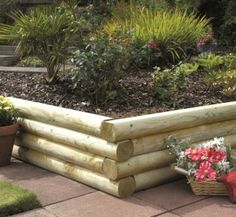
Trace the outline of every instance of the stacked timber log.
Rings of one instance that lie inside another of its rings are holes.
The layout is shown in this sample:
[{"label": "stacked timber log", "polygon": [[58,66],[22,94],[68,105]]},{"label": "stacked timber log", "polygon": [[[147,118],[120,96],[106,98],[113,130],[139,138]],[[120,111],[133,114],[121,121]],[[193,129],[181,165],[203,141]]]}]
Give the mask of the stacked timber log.
[{"label": "stacked timber log", "polygon": [[226,143],[231,145],[236,148],[236,102],[212,105],[168,112],[121,119],[112,119],[108,117],[76,111],[14,98],[10,98],[19,111],[20,117],[18,121],[21,131],[18,137],[14,148],[13,155],[18,158],[57,173],[86,184],[118,197],[125,197],[131,195],[133,192],[152,187],[178,178],[179,176],[172,170],[170,166],[175,160],[175,156],[171,155],[167,149],[166,144],[166,140],[170,135],[180,139],[189,138],[195,143],[202,142],[217,137],[224,137]]}]

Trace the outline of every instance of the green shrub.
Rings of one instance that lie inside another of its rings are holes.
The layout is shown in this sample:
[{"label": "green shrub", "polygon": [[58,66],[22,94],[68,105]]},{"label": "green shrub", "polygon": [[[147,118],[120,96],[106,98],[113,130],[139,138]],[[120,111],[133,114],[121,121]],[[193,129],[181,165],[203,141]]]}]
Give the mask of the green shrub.
[{"label": "green shrub", "polygon": [[20,51],[21,51],[23,55],[28,55],[32,54],[36,56],[43,62],[47,69],[46,81],[50,83],[54,82],[57,78],[58,73],[62,65],[64,65],[66,59],[68,55],[67,47],[71,44],[73,35],[78,31],[78,24],[75,20],[71,11],[67,10],[65,11],[60,8],[47,6],[47,7],[32,9],[28,14],[24,14],[20,12],[14,12],[11,16],[14,20],[16,24],[12,25],[0,24],[0,40],[12,41],[19,42]]},{"label": "green shrub", "polygon": [[196,11],[194,12],[198,12],[198,8],[199,8],[202,2],[202,0],[190,0],[192,1],[186,0],[173,0],[173,2],[174,6],[175,6],[183,10],[185,10],[189,12]]},{"label": "green shrub", "polygon": [[205,82],[210,86],[217,86],[222,88],[222,93],[227,96],[234,97],[236,96],[236,70],[234,69],[230,69],[226,70],[219,70],[208,74],[205,78]]},{"label": "green shrub", "polygon": [[148,8],[154,11],[158,11],[170,9],[173,5],[173,4],[172,0],[130,0],[129,2],[132,4],[134,4]]},{"label": "green shrub", "polygon": [[229,0],[227,6],[227,7],[225,11],[224,21],[222,25],[221,26],[221,37],[224,42],[225,43],[231,45],[235,45],[236,41],[236,2],[233,0]]},{"label": "green shrub", "polygon": [[112,38],[121,37],[125,35],[130,37],[132,42],[136,45],[145,46],[149,40],[153,40],[157,42],[158,50],[161,54],[162,59],[166,61],[175,61],[179,59],[185,55],[185,50],[189,47],[195,46],[200,37],[205,33],[208,22],[205,18],[196,18],[195,14],[188,15],[185,13],[178,10],[154,12],[155,11],[145,8],[141,8],[130,5],[126,7],[122,17],[116,16],[113,20],[108,22],[104,27],[104,31]]},{"label": "green shrub", "polygon": [[8,21],[8,15],[11,10],[15,8],[16,4],[16,1],[14,0],[0,0],[0,23],[4,23]]},{"label": "green shrub", "polygon": [[17,121],[17,117],[18,113],[16,108],[14,106],[12,102],[6,97],[0,95],[0,127],[3,126],[11,125],[16,123]]},{"label": "green shrub", "polygon": [[126,52],[124,48],[120,45],[116,44],[109,44],[108,40],[102,38],[89,42],[84,50],[78,50],[73,53],[72,60],[76,67],[73,71],[73,78],[75,85],[83,89],[85,88],[88,94],[92,97],[96,104],[106,101],[115,97],[117,93],[115,89],[119,85],[119,81],[123,75],[123,71],[125,67],[126,57]]},{"label": "green shrub", "polygon": [[20,62],[25,66],[39,67],[43,67],[44,65],[42,61],[38,58],[33,56],[30,56],[25,58]]},{"label": "green shrub", "polygon": [[186,87],[186,80],[189,75],[194,72],[198,70],[198,65],[196,64],[185,63],[185,64],[180,63],[179,65],[174,67],[175,68],[162,70],[158,67],[154,67],[155,70],[152,76],[153,76],[153,86],[154,96],[161,100],[167,101],[171,103],[175,104],[178,99],[178,95],[179,91],[184,90]]},{"label": "green shrub", "polygon": [[224,61],[224,60],[223,56],[217,55],[210,53],[206,53],[208,54],[200,54],[196,59],[196,63],[201,67],[208,71],[212,70],[219,69],[219,67],[223,65]]},{"label": "green shrub", "polygon": [[208,72],[204,79],[207,85],[220,87],[222,89],[222,93],[227,96],[231,96],[235,97],[236,95],[236,56],[232,55],[227,55],[225,56],[216,56],[215,59],[215,64],[209,64],[213,66],[214,67],[206,67],[207,70],[208,68]]},{"label": "green shrub", "polygon": [[[143,46],[139,44],[131,44],[129,47],[129,54],[130,52],[129,59],[129,64],[132,65],[133,65],[139,68],[146,68],[151,67],[157,64],[158,62],[161,66],[162,64],[163,58],[162,58],[160,50],[156,47],[155,46],[155,41],[151,40],[147,44]],[[150,47],[151,42],[153,43],[153,47]]]}]

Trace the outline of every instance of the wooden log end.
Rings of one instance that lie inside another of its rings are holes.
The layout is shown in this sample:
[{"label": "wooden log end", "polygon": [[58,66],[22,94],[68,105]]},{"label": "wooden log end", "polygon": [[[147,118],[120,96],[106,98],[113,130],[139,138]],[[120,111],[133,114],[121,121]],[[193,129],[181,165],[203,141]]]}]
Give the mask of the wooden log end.
[{"label": "wooden log end", "polygon": [[125,161],[132,157],[132,156],[134,152],[134,146],[131,140],[126,140],[124,141],[118,142],[117,145],[117,154],[116,152],[117,157],[117,161],[122,162],[120,161]]},{"label": "wooden log end", "polygon": [[113,124],[108,121],[103,121],[101,125],[101,129],[100,134],[101,138],[102,138],[110,142],[116,142],[116,136],[114,131]]},{"label": "wooden log end", "polygon": [[103,172],[106,177],[112,180],[117,180],[118,178],[118,166],[116,161],[106,158],[104,161],[103,166]]},{"label": "wooden log end", "polygon": [[133,194],[134,193],[136,188],[135,183],[134,177],[129,177],[122,179],[119,181],[118,192],[120,198],[124,198],[129,196]]}]

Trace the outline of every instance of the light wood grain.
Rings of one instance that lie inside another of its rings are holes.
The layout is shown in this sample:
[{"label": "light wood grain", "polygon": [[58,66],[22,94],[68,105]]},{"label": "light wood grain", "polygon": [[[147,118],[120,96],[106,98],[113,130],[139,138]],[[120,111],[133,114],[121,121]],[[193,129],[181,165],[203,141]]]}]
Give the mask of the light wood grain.
[{"label": "light wood grain", "polygon": [[101,128],[101,133],[102,137],[109,141],[113,142],[128,139],[132,139],[167,132],[193,127],[197,126],[202,125],[229,120],[236,119],[236,102],[228,102],[230,103],[225,103],[206,106],[192,108],[179,110],[160,113],[135,117],[103,121]]},{"label": "light wood grain", "polygon": [[103,169],[102,169],[104,161],[105,158],[99,156],[84,152],[74,148],[57,143],[52,142],[46,139],[30,134],[22,134],[17,137],[15,144],[19,146],[31,149],[57,158],[62,160],[82,167],[96,172],[103,173]]},{"label": "light wood grain", "polygon": [[132,142],[134,146],[134,156],[142,154],[156,151],[166,149],[166,140],[171,136],[175,137],[179,139],[187,139],[189,138],[194,143],[211,139],[215,137],[223,137],[227,135],[235,134],[236,132],[236,120],[229,120],[231,121],[226,121],[205,125],[173,131],[166,133],[158,134],[150,136],[139,138],[133,139]]},{"label": "light wood grain", "polygon": [[118,197],[126,197],[130,195],[134,192],[135,188],[135,182],[133,177],[129,177],[122,179],[118,181],[112,181],[99,174],[74,165],[55,158],[30,149],[27,149],[22,147],[14,146],[13,152],[13,156],[24,161],[34,164],[38,166],[54,172],[75,180],[103,191]]},{"label": "light wood grain", "polygon": [[120,163],[113,160],[107,159],[105,159],[103,166],[103,168],[105,176],[113,180],[115,180],[132,175],[142,172],[147,171],[158,168],[165,167],[171,164],[171,163],[175,162],[175,155],[171,154],[168,150],[164,150],[162,151],[154,152],[134,157],[124,162],[120,162]]},{"label": "light wood grain", "polygon": [[64,128],[72,129],[81,132],[85,132],[88,134],[99,136],[100,132],[101,123],[105,120],[111,119],[111,118],[103,116],[88,113],[69,109],[49,105],[41,103],[24,100],[10,97],[9,99],[13,102],[14,106],[19,110],[19,116],[23,117],[54,125],[63,127]]},{"label": "light wood grain", "polygon": [[169,167],[164,167],[162,168],[153,170],[138,174],[134,176],[135,181],[136,185],[136,191],[138,191],[150,188],[158,185],[172,181],[173,181],[182,177],[181,175],[177,174],[174,170]]},{"label": "light wood grain", "polygon": [[131,141],[127,140],[128,141],[123,141],[116,143],[110,143],[104,140],[94,136],[86,135],[88,134],[78,132],[60,127],[55,126],[23,118],[19,118],[18,120],[21,130],[47,139],[57,143],[59,143],[77,148],[86,152],[93,153],[97,155],[103,156],[118,161],[124,161],[128,159],[132,156],[133,152],[133,145]]}]

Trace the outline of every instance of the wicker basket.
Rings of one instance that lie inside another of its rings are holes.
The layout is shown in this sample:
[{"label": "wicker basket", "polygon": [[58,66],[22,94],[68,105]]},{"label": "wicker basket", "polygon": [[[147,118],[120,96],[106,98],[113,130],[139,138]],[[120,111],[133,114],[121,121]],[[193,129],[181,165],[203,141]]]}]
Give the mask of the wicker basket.
[{"label": "wicker basket", "polygon": [[215,181],[193,181],[188,179],[188,172],[181,168],[174,166],[173,165],[173,169],[177,172],[182,174],[186,176],[189,181],[190,184],[193,192],[195,195],[208,196],[223,196],[228,195],[227,190],[223,183]]},{"label": "wicker basket", "polygon": [[190,183],[192,190],[193,191],[195,195],[214,196],[223,196],[228,195],[226,188],[223,183],[215,181],[191,181]]}]

